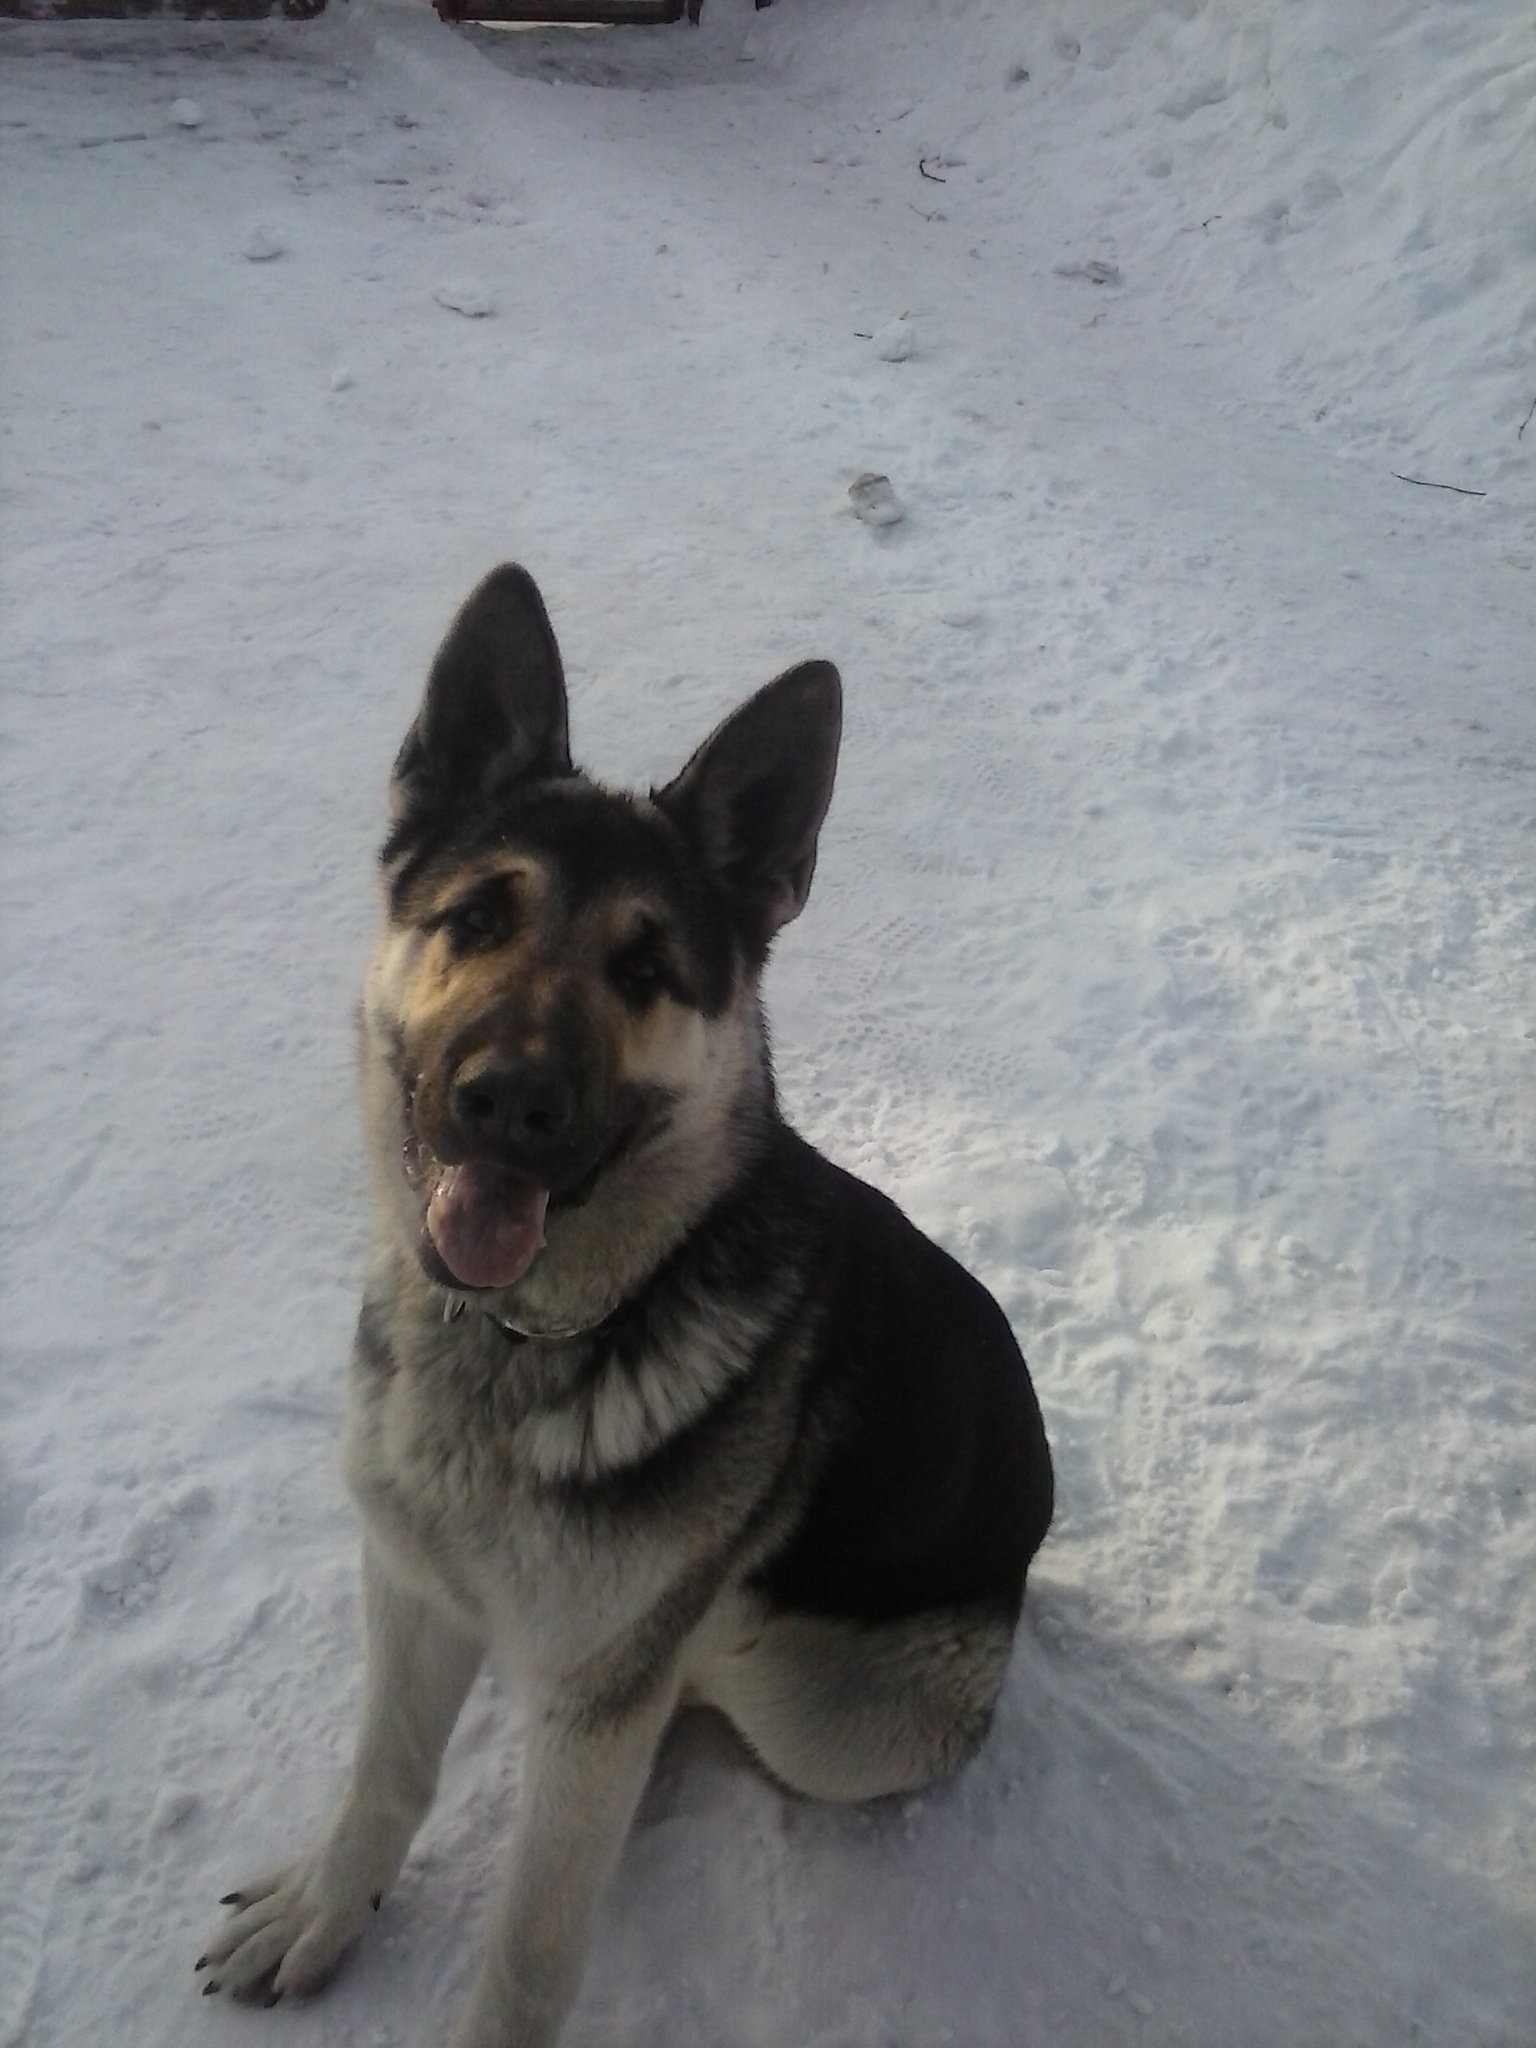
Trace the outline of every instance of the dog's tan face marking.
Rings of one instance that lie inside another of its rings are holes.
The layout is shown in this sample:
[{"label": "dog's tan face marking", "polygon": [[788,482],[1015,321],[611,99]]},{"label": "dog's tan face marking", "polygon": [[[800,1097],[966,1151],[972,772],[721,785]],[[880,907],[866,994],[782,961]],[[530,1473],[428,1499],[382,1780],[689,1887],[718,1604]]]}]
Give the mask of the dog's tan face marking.
[{"label": "dog's tan face marking", "polygon": [[569,911],[557,880],[540,864],[524,858],[503,863],[484,861],[428,891],[406,919],[393,925],[383,944],[390,1006],[421,1071],[427,1072],[445,1048],[459,1048],[483,1036],[507,1038],[527,1058],[561,1053],[560,1031],[585,1024],[603,1045],[602,1067],[618,1081],[644,1082],[678,1078],[678,1054],[691,1048],[696,1011],[688,1000],[686,959],[661,902],[626,889]]},{"label": "dog's tan face marking", "polygon": [[[375,955],[366,1010],[374,1043],[388,1045],[401,1138],[395,1150],[410,1202],[401,1218],[412,1232],[446,1165],[466,1157],[492,1160],[549,1185],[555,1205],[616,1147],[643,1149],[665,1130],[684,1101],[701,1090],[721,1060],[711,1052],[711,1034],[740,1035],[724,1016],[706,1018],[692,993],[688,949],[662,894],[627,881],[590,891],[574,902],[558,868],[519,848],[482,854],[422,881],[395,905]],[[465,1085],[530,1067],[552,1074],[574,1107],[563,1142],[541,1149],[466,1129],[461,1107]]]}]

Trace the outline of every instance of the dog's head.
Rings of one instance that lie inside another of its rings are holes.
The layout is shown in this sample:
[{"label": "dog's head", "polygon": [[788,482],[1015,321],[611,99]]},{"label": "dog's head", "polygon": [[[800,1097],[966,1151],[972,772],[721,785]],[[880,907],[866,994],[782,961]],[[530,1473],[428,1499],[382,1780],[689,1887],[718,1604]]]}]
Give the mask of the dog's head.
[{"label": "dog's head", "polygon": [[451,1290],[515,1290],[566,1255],[568,1296],[589,1307],[605,1290],[574,1268],[606,1262],[610,1287],[675,1240],[717,1188],[735,1125],[770,1093],[755,988],[772,936],[804,907],[833,780],[840,728],[840,683],[829,663],[805,663],[768,684],[717,729],[670,784],[642,799],[607,791],[572,767],[561,660],[543,604],[528,573],[510,564],[493,572],[470,597],[449,631],[393,770],[391,830],[382,853],[388,914],[365,996],[371,1125],[392,1189],[391,1210],[431,1279]]}]

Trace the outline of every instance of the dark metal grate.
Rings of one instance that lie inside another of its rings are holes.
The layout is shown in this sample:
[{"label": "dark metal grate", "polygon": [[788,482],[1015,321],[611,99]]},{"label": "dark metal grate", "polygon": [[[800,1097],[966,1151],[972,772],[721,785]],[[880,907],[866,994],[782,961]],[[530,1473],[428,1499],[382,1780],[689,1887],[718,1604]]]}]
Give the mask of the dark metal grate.
[{"label": "dark metal grate", "polygon": [[440,18],[449,23],[525,23],[555,26],[616,25],[662,25],[680,20],[685,10],[685,0],[433,0]]},{"label": "dark metal grate", "polygon": [[328,0],[0,0],[0,18],[40,21],[140,20],[164,17],[252,21],[277,15],[290,20],[308,20],[323,12]]}]

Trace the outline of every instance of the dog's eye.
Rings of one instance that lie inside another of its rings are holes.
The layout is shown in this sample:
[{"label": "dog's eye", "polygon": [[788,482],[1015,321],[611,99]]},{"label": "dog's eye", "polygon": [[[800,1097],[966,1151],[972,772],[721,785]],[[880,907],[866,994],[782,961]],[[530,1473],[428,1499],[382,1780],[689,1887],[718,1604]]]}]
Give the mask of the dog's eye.
[{"label": "dog's eye", "polygon": [[488,950],[504,942],[511,932],[514,921],[514,910],[506,884],[498,879],[479,888],[444,912],[436,921],[436,927],[443,931],[454,951],[460,953]]},{"label": "dog's eye", "polygon": [[670,984],[671,979],[659,932],[648,928],[615,953],[608,962],[608,974],[615,988],[627,1004],[637,1009],[648,1007]]}]

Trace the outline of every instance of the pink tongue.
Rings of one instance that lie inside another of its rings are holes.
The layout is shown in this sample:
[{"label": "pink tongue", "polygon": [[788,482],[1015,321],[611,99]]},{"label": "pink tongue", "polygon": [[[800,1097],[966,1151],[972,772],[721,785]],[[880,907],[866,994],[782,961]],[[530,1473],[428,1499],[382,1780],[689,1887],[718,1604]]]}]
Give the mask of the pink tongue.
[{"label": "pink tongue", "polygon": [[530,1179],[487,1164],[472,1162],[445,1169],[430,1198],[426,1215],[427,1230],[442,1261],[465,1288],[507,1287],[522,1277],[545,1242],[543,1227],[549,1192]]}]

